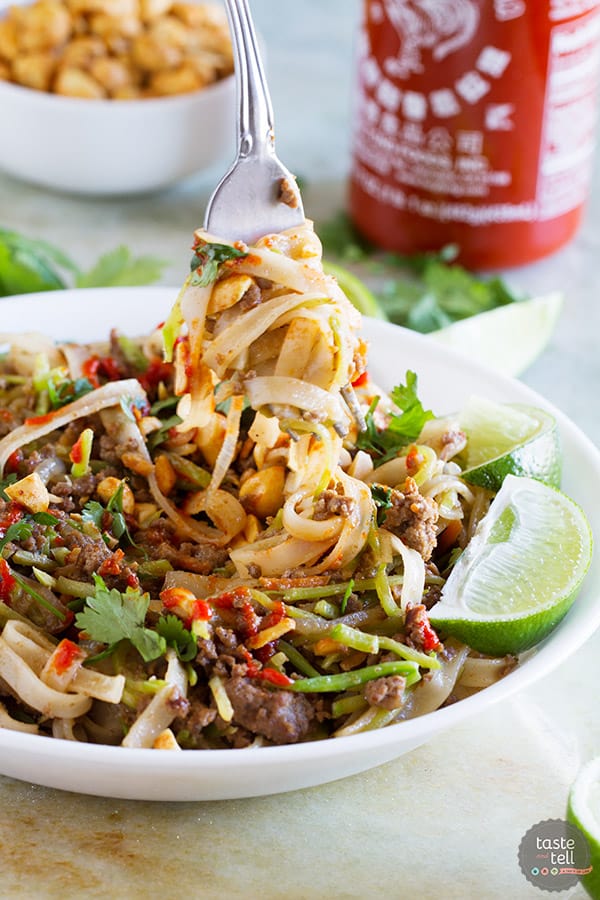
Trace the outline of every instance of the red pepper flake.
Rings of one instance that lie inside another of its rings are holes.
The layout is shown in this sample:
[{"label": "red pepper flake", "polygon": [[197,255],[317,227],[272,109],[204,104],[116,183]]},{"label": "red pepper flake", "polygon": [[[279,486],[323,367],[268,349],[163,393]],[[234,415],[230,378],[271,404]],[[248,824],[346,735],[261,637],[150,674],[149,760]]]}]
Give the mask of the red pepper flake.
[{"label": "red pepper flake", "polygon": [[81,369],[83,378],[84,376],[91,383],[94,388],[98,388],[100,384],[98,377],[99,357],[93,356],[83,362]]},{"label": "red pepper flake", "polygon": [[21,449],[17,449],[10,454],[5,465],[4,470],[6,474],[16,473],[18,469],[20,463],[24,457],[23,453]]},{"label": "red pepper flake", "polygon": [[173,364],[164,362],[160,358],[155,358],[150,363],[146,371],[142,374],[138,376],[138,380],[146,392],[150,392],[151,389],[155,388],[161,382],[166,382],[172,377],[173,369]]},{"label": "red pepper flake", "polygon": [[196,599],[193,604],[191,616],[192,621],[198,620],[207,621],[212,617],[212,609],[206,600],[202,599]]},{"label": "red pepper flake", "polygon": [[83,652],[78,646],[69,639],[62,639],[54,652],[52,666],[58,675],[64,674],[73,664],[76,659],[83,657]]},{"label": "red pepper flake", "polygon": [[15,523],[21,519],[24,511],[22,506],[14,501],[10,501],[7,505],[4,514],[0,520],[0,537],[4,536],[9,526]]},{"label": "red pepper flake", "polygon": [[251,677],[268,682],[279,687],[288,687],[294,683],[293,680],[283,673],[271,668],[264,668],[255,675]]},{"label": "red pepper flake", "polygon": [[260,667],[256,660],[252,656],[248,649],[244,645],[239,645],[238,650],[244,657],[247,667],[247,673],[248,677],[256,677],[260,671]]},{"label": "red pepper flake", "polygon": [[0,556],[0,599],[9,605],[10,595],[15,585],[15,580],[5,559]]},{"label": "red pepper flake", "polygon": [[127,586],[133,589],[139,588],[140,584],[139,579],[136,573],[130,570],[129,570],[126,578]]},{"label": "red pepper flake", "polygon": [[278,624],[286,617],[286,612],[285,607],[282,601],[276,601],[274,609],[267,614],[261,621],[261,630],[272,627]]},{"label": "red pepper flake", "polygon": [[416,445],[412,444],[409,448],[406,457],[406,465],[408,474],[412,476],[418,471],[424,461],[424,457]]},{"label": "red pepper flake", "polygon": [[46,414],[34,417],[26,418],[24,424],[28,426],[33,426],[45,424],[51,422],[56,415],[59,410],[55,410]]},{"label": "red pepper flake", "polygon": [[76,464],[82,462],[83,458],[83,431],[77,440],[73,445],[70,452],[69,456],[72,463]]},{"label": "red pepper flake", "polygon": [[355,380],[351,382],[352,387],[362,387],[367,383],[368,379],[368,372],[365,370],[362,374],[358,376]]},{"label": "red pepper flake", "polygon": [[119,548],[106,559],[102,562],[98,570],[98,574],[102,576],[109,575],[118,575],[121,573],[124,551]]},{"label": "red pepper flake", "polygon": [[240,611],[242,619],[244,636],[246,638],[256,635],[258,632],[259,618],[254,608],[249,600],[245,600],[242,604],[239,611]]},{"label": "red pepper flake", "polygon": [[6,409],[0,409],[0,419],[6,422],[10,422],[14,419],[13,414],[10,410]]},{"label": "red pepper flake", "polygon": [[276,641],[272,641],[256,649],[255,652],[256,656],[260,662],[265,666],[275,653],[276,651]]}]

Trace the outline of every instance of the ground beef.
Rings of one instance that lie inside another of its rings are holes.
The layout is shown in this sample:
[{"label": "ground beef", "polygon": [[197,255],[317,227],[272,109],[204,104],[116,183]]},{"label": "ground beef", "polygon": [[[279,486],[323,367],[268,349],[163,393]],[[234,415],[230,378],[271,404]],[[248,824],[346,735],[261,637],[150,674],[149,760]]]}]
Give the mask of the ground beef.
[{"label": "ground beef", "polygon": [[93,573],[98,571],[104,561],[111,557],[111,552],[101,538],[96,539],[79,531],[66,522],[59,525],[55,528],[69,550],[65,566],[60,570],[60,574],[78,580],[89,580],[84,576],[89,576]]},{"label": "ground beef", "polygon": [[439,457],[445,462],[462,451],[466,447],[467,441],[467,436],[462,430],[450,429],[442,434],[440,441],[441,445],[441,449],[438,453]]},{"label": "ground beef", "polygon": [[56,506],[67,512],[71,512],[75,510],[80,510],[85,504],[94,494],[98,482],[104,473],[100,476],[89,473],[79,478],[72,479],[69,475],[62,480],[56,481],[51,484],[49,489],[53,495],[61,499],[58,501],[54,501]]},{"label": "ground beef", "polygon": [[384,527],[398,536],[409,547],[418,551],[424,560],[429,560],[436,545],[436,525],[438,518],[438,508],[436,503],[433,499],[424,497],[420,494],[414,479],[407,477],[403,491],[392,489],[390,499],[392,506],[385,511]]},{"label": "ground beef", "polygon": [[370,705],[387,710],[399,709],[404,703],[404,695],[406,679],[399,675],[393,675],[376,679],[367,683],[364,693],[365,698]]},{"label": "ground beef", "polygon": [[28,457],[20,461],[18,465],[18,475],[22,477],[32,473],[46,460],[56,459],[56,450],[51,444],[47,444],[37,450],[33,450]]},{"label": "ground beef", "polygon": [[279,186],[279,201],[293,209],[298,208],[298,197],[297,190],[294,190],[294,186],[290,183],[289,179],[285,177],[281,179]]},{"label": "ground beef", "polygon": [[423,596],[423,604],[428,611],[441,599],[443,585],[429,585],[427,588]]},{"label": "ground beef", "polygon": [[262,301],[262,293],[259,287],[254,282],[247,290],[235,308],[241,313],[251,309],[259,305]]},{"label": "ground beef", "polygon": [[352,514],[356,506],[355,499],[344,496],[342,485],[338,485],[336,490],[327,489],[322,492],[317,499],[315,505],[313,518],[318,521],[328,519],[336,515],[347,518]]},{"label": "ground beef", "polygon": [[421,651],[427,652],[440,646],[438,638],[429,621],[426,607],[422,603],[414,606],[408,606],[406,611],[404,627],[405,633],[405,643]]},{"label": "ground beef", "polygon": [[188,542],[179,543],[171,525],[165,521],[159,521],[147,529],[135,534],[135,540],[142,545],[152,559],[167,559],[176,568],[200,574],[209,574],[215,569],[225,564],[229,558],[226,550],[213,544],[199,544]]},{"label": "ground beef", "polygon": [[113,465],[119,465],[124,453],[131,452],[135,452],[139,450],[138,442],[133,438],[128,438],[127,440],[119,442],[116,438],[109,434],[104,434],[100,436],[99,445],[99,458]]},{"label": "ground beef", "polygon": [[185,723],[184,727],[195,737],[206,727],[214,721],[217,715],[217,710],[211,707],[203,700],[197,697],[190,697],[190,710],[188,714],[185,718]]},{"label": "ground beef", "polygon": [[302,695],[283,691],[274,691],[254,684],[246,678],[234,677],[225,681],[225,688],[234,710],[234,723],[241,725],[253,733],[261,735],[276,744],[295,743],[305,738],[314,718],[314,710],[309,700]]}]

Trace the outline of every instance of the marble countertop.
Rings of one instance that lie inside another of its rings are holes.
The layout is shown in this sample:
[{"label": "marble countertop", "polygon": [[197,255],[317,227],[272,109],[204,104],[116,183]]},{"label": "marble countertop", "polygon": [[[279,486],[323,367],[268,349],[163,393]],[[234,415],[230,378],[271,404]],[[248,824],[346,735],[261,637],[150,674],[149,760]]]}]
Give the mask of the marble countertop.
[{"label": "marble countertop", "polygon": [[[541,894],[522,877],[516,858],[520,839],[533,822],[564,816],[568,787],[582,762],[600,751],[600,728],[594,679],[600,647],[599,633],[578,653],[577,668],[567,662],[540,683],[390,764],[336,783],[279,796],[227,802],[155,804],[72,795],[0,777],[0,893],[1,897],[236,898],[376,897],[463,898],[537,898]],[[358,9],[358,0],[306,0],[301,4],[252,0],[256,18],[267,47],[281,158],[307,181],[307,213],[319,221],[341,207],[348,162],[348,125],[353,33]],[[48,239],[67,250],[81,264],[91,263],[103,251],[124,242],[138,253],[156,254],[171,262],[163,279],[166,284],[179,283],[186,268],[191,231],[200,223],[207,194],[221,172],[218,168],[163,193],[144,197],[92,200],[55,194],[0,176],[0,224]],[[600,165],[584,225],[575,242],[552,258],[508,275],[513,283],[536,293],[562,288],[567,298],[560,324],[546,353],[523,375],[523,380],[561,408],[599,445],[600,323],[597,270],[600,251]],[[563,897],[584,898],[578,887]]]}]

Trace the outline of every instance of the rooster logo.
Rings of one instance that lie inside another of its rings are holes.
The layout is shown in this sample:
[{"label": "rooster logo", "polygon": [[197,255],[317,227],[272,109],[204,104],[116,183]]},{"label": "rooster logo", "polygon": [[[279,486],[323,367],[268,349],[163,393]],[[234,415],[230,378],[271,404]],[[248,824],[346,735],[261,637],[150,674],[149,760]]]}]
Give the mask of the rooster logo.
[{"label": "rooster logo", "polygon": [[386,61],[385,67],[388,74],[400,78],[407,78],[412,74],[422,72],[421,50],[427,48],[432,50],[433,59],[438,62],[468,43],[476,32],[479,21],[479,9],[476,0],[382,0],[389,19],[400,38],[401,46],[397,57]]}]

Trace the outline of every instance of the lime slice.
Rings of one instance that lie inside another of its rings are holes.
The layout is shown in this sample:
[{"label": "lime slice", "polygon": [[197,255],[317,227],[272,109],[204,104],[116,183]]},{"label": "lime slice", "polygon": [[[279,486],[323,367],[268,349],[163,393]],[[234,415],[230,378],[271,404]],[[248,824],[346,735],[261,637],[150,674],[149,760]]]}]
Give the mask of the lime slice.
[{"label": "lime slice", "polygon": [[335,277],[340,287],[351,302],[363,315],[378,319],[387,320],[387,316],[371,291],[360,279],[348,270],[327,260],[323,260],[323,268],[326,273]]},{"label": "lime slice", "polygon": [[588,875],[584,875],[580,879],[582,885],[594,900],[600,900],[600,756],[589,762],[582,768],[570,790],[567,809],[567,821],[576,826],[584,835],[588,842],[590,853],[590,863],[592,870]]},{"label": "lime slice", "polygon": [[521,374],[543,351],[552,335],[562,308],[563,300],[561,293],[553,293],[546,296],[515,302],[457,322],[437,331],[429,333],[431,337],[504,374],[515,376]]},{"label": "lime slice", "polygon": [[544,483],[559,487],[561,480],[562,459],[558,431],[554,418],[543,410],[525,405],[510,404],[500,404],[473,395],[458,415],[459,426],[468,436],[468,445],[460,459],[464,469],[462,476],[470,483],[496,491],[500,488],[507,474],[536,478]]},{"label": "lime slice", "polygon": [[520,652],[536,644],[552,631],[573,603],[591,559],[592,539],[590,527],[580,507],[561,492],[533,479],[507,475],[503,485],[455,566],[443,589],[440,601],[429,612],[432,623],[443,632],[458,638],[480,652],[495,655]]}]

